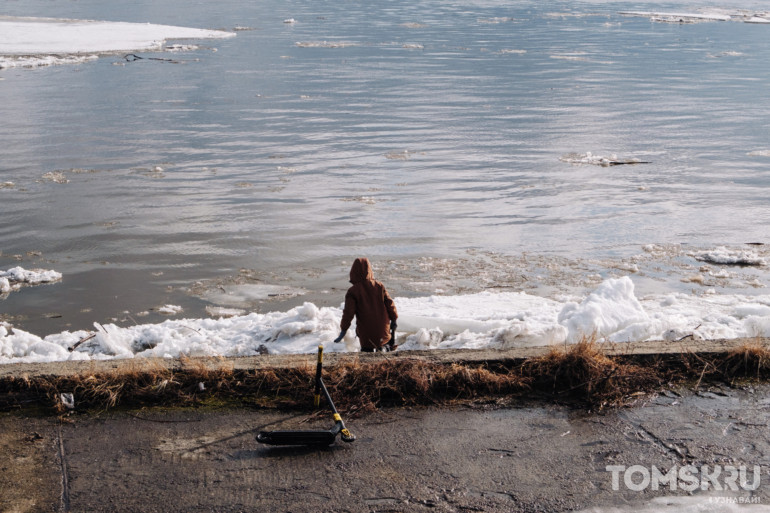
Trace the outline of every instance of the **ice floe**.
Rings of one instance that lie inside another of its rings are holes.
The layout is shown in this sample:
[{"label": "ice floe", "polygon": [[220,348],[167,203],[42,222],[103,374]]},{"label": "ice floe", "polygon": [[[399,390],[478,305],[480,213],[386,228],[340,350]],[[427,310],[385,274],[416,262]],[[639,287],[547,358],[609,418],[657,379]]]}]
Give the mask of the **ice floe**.
[{"label": "ice floe", "polygon": [[233,37],[235,33],[218,30],[209,30],[165,25],[119,22],[41,18],[25,18],[0,16],[0,68],[19,67],[30,67],[57,64],[70,64],[95,59],[98,55],[123,52],[148,51],[159,51],[163,49],[165,40],[176,39],[217,39]]},{"label": "ice floe", "polygon": [[302,48],[328,48],[332,49],[359,46],[358,44],[353,42],[339,41],[309,41],[305,42],[296,42],[295,46]]},{"label": "ice floe", "polygon": [[198,295],[202,298],[217,305],[230,308],[245,308],[258,301],[274,298],[278,298],[285,299],[303,295],[305,291],[300,289],[287,286],[259,283],[230,283],[226,284],[221,284],[213,288],[209,288],[203,287],[202,290]]},{"label": "ice floe", "polygon": [[175,315],[179,314],[183,312],[183,307],[176,305],[167,304],[159,307],[154,310],[159,313],[165,315]]},{"label": "ice floe", "polygon": [[619,158],[615,153],[608,156],[596,155],[590,152],[584,153],[569,153],[564,155],[559,158],[560,161],[575,164],[584,164],[597,165],[605,167],[618,165],[645,164],[650,162],[635,158]]},{"label": "ice floe", "polygon": [[715,264],[730,265],[757,266],[763,266],[767,265],[767,260],[751,250],[733,249],[721,246],[711,250],[701,251],[693,253],[693,257],[697,260]]},{"label": "ice floe", "polygon": [[18,266],[5,271],[0,271],[0,295],[6,295],[13,291],[18,290],[23,286],[28,285],[37,285],[47,283],[52,283],[61,280],[62,274],[53,270],[45,270],[39,269],[27,270]]},{"label": "ice floe", "polygon": [[735,21],[751,23],[770,23],[770,15],[767,13],[758,13],[750,11],[736,10],[733,11],[721,9],[704,9],[699,12],[669,12],[647,11],[623,11],[619,12],[620,15],[634,17],[645,17],[657,22],[680,23],[714,22],[715,21]]}]

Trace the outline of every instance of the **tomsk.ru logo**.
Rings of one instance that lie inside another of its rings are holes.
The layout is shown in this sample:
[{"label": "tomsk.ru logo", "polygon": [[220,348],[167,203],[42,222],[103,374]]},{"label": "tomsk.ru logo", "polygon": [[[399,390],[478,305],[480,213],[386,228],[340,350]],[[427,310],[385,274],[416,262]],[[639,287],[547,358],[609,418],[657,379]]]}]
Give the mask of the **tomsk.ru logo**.
[{"label": "tomsk.ru logo", "polygon": [[[690,465],[679,467],[675,465],[666,471],[661,471],[654,465],[649,468],[639,465],[627,467],[623,465],[608,465],[605,470],[612,473],[612,491],[620,490],[621,474],[623,483],[627,489],[634,491],[643,491],[649,487],[653,490],[667,487],[672,491],[681,490],[690,492],[699,489],[721,491],[725,490],[736,491],[742,490],[753,491],[760,487],[761,471],[760,465],[754,465],[751,473],[743,466],[702,465],[701,467]],[[751,482],[747,479],[751,474]]]}]

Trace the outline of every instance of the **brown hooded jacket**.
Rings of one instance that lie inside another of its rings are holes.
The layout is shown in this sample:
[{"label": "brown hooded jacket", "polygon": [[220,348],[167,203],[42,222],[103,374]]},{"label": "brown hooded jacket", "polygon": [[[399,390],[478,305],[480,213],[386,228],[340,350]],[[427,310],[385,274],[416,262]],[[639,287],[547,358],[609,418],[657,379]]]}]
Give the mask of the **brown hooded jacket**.
[{"label": "brown hooded jacket", "polygon": [[345,304],[341,324],[341,331],[345,331],[350,327],[354,314],[356,318],[356,332],[362,349],[376,349],[386,344],[390,340],[389,323],[396,320],[398,316],[395,305],[384,286],[381,282],[374,280],[371,264],[367,258],[359,258],[354,261],[350,271],[350,282],[354,285],[348,289],[345,298]]}]

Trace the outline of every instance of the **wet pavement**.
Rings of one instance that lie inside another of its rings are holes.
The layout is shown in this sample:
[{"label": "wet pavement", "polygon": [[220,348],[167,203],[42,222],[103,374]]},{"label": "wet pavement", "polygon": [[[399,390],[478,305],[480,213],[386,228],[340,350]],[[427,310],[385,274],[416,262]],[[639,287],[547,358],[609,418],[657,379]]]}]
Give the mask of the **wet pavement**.
[{"label": "wet pavement", "polygon": [[[639,399],[638,406],[601,413],[591,413],[562,406],[536,404],[499,406],[480,404],[451,408],[391,409],[345,419],[358,441],[324,448],[272,447],[256,443],[255,436],[262,429],[327,429],[333,424],[329,416],[254,410],[149,409],[98,414],[75,414],[62,418],[7,414],[0,416],[0,512],[223,512],[256,511],[316,512],[329,511],[370,512],[565,511],[614,506],[610,511],[636,511],[654,505],[653,511],[684,511],[681,501],[668,506],[649,501],[657,497],[681,497],[690,507],[708,511],[770,511],[770,385],[702,388],[697,392],[679,390]],[[732,473],[745,479],[730,480]]]}]

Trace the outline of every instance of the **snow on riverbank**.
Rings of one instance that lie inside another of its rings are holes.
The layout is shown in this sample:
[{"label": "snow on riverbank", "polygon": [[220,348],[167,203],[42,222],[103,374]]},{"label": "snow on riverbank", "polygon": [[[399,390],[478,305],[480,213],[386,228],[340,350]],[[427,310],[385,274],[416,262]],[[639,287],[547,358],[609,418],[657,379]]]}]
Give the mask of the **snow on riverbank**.
[{"label": "snow on riverbank", "polygon": [[99,54],[142,51],[162,51],[164,41],[170,39],[217,39],[235,37],[234,33],[217,30],[208,30],[165,25],[101,21],[6,17],[0,16],[0,68],[41,66],[43,65],[77,63],[93,59]]},{"label": "snow on riverbank", "polygon": [[[403,349],[504,348],[574,343],[586,334],[597,333],[606,340],[621,342],[653,339],[673,341],[688,336],[699,339],[770,336],[770,295],[754,296],[708,294],[698,295],[678,293],[637,298],[630,277],[606,280],[587,296],[550,299],[519,292],[494,293],[488,292],[467,295],[397,298],[399,334]],[[0,363],[145,357],[214,356],[244,356],[265,353],[313,353],[320,342],[329,351],[357,351],[359,347],[352,328],[341,343],[332,343],[339,330],[341,309],[305,304],[285,312],[257,313],[217,319],[173,319],[162,323],[122,327],[113,324],[95,325],[95,331],[64,332],[42,337],[0,324]]]}]

